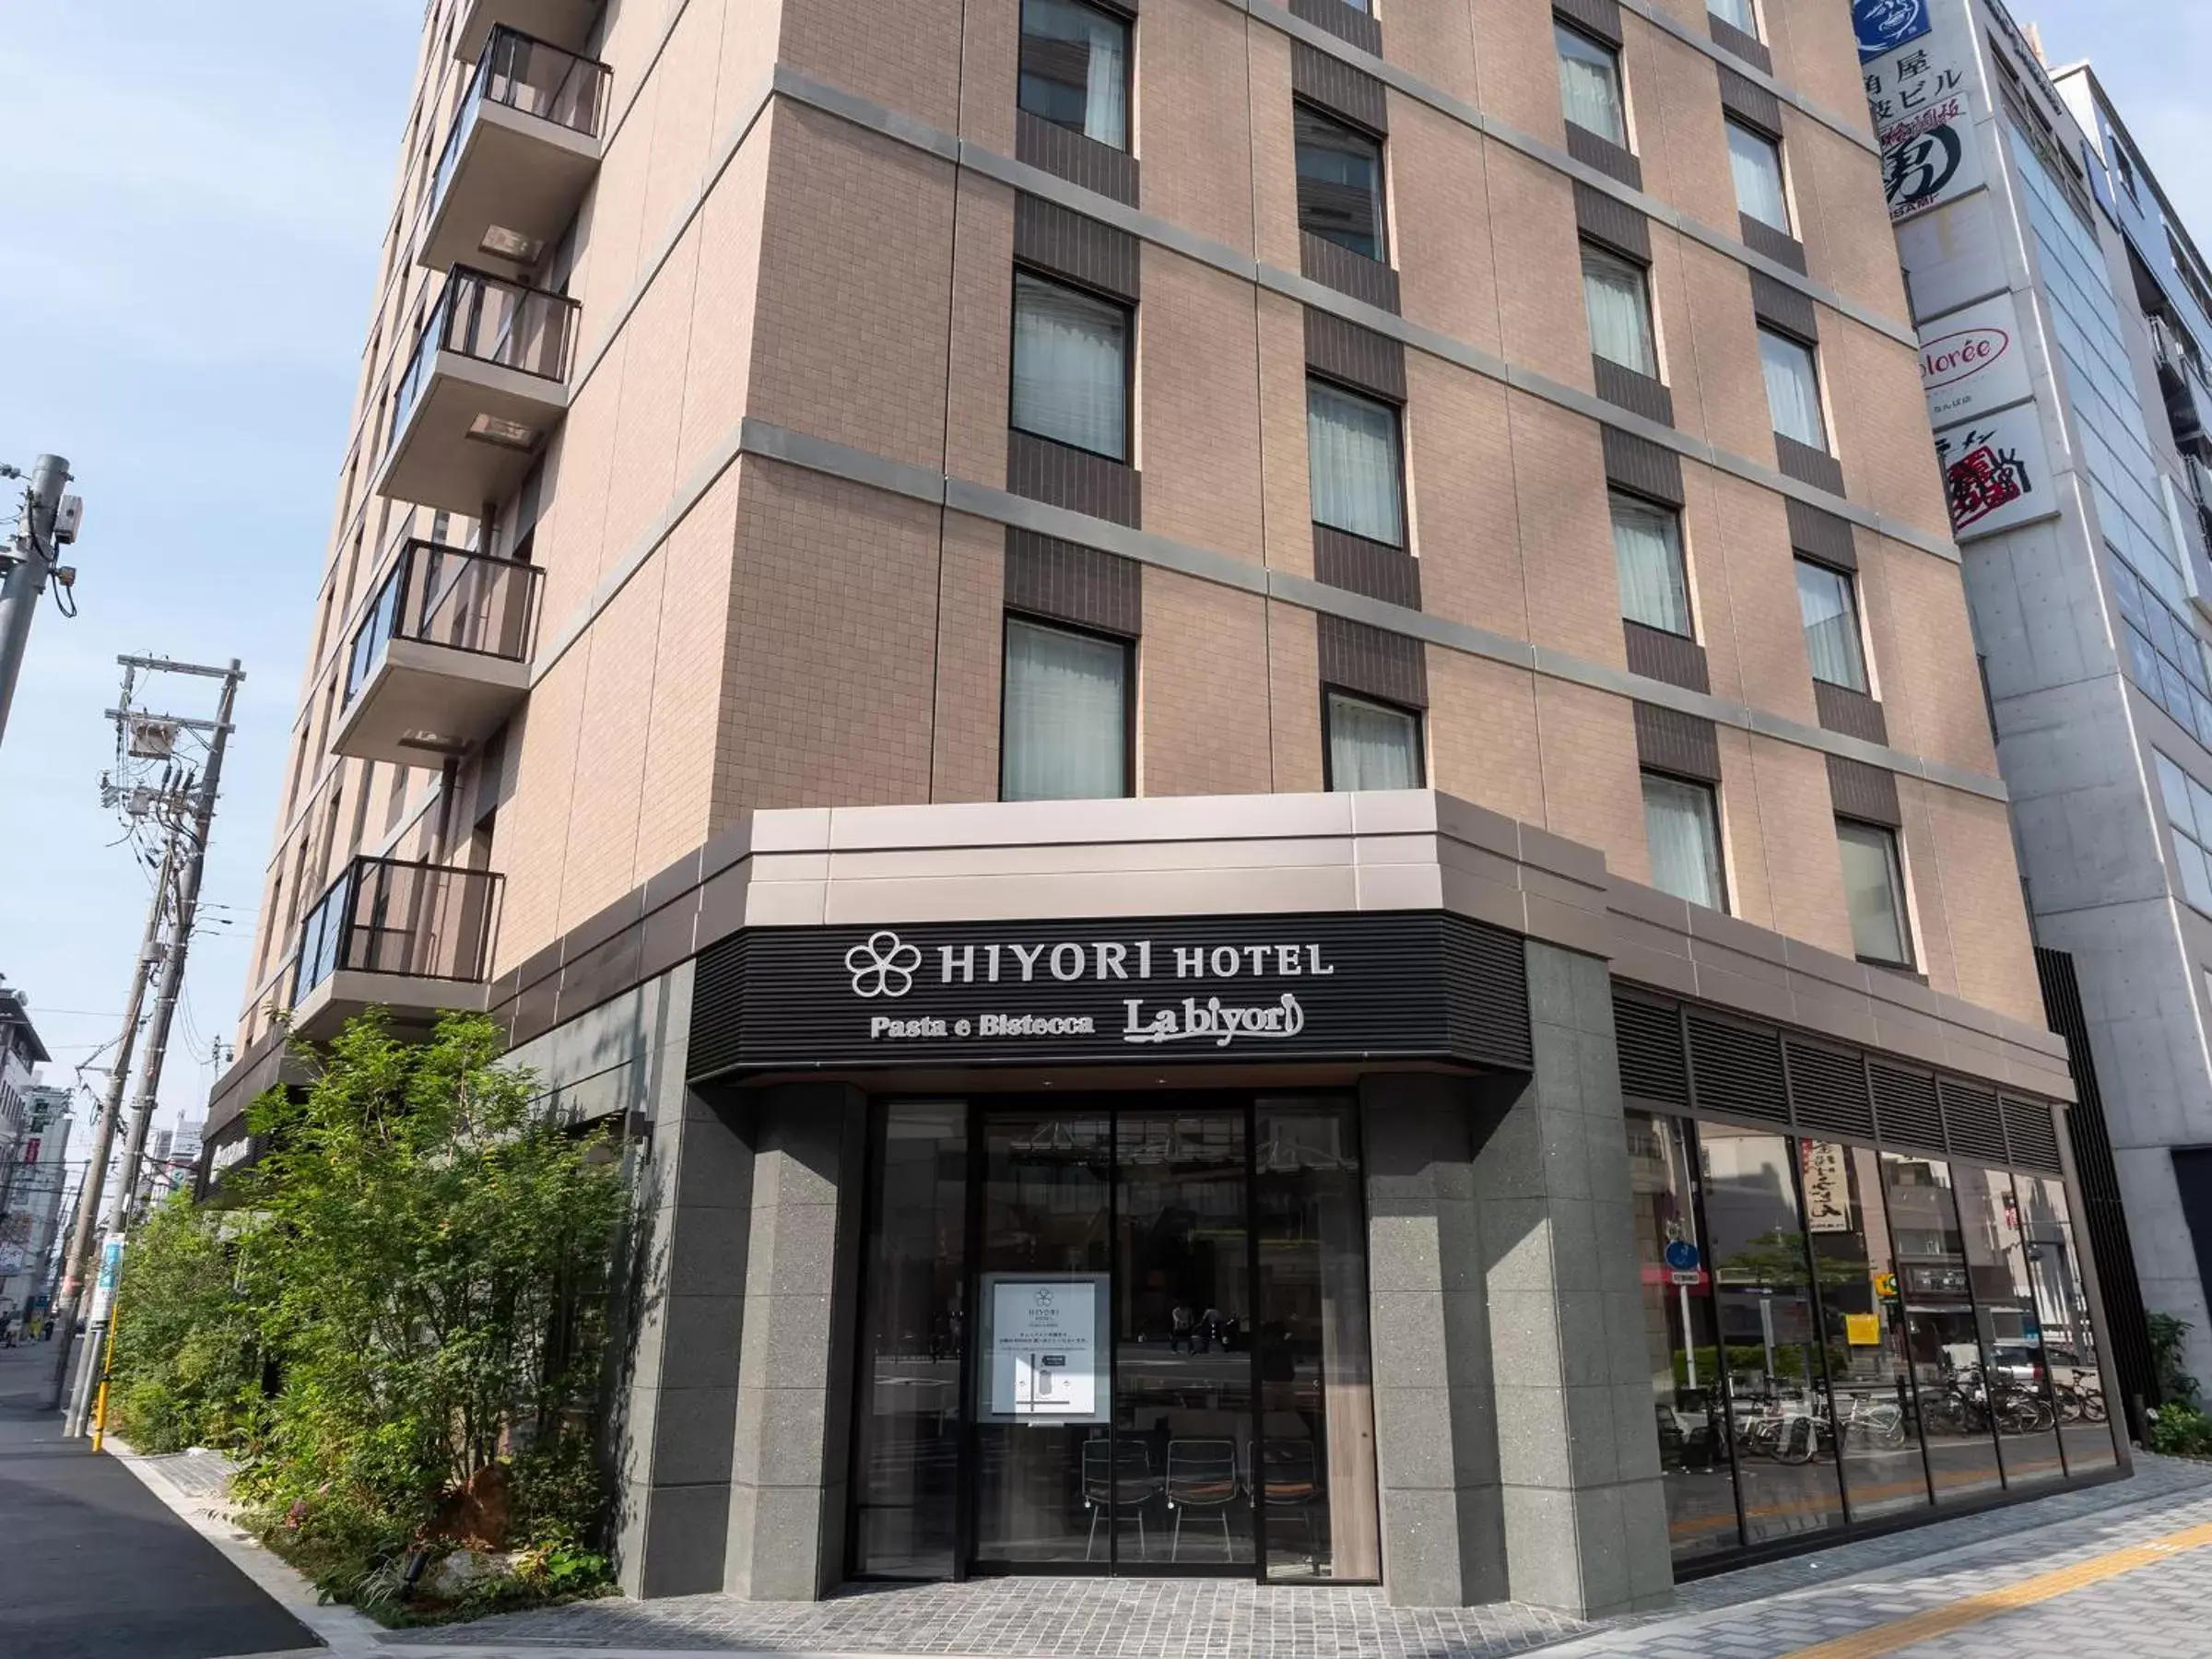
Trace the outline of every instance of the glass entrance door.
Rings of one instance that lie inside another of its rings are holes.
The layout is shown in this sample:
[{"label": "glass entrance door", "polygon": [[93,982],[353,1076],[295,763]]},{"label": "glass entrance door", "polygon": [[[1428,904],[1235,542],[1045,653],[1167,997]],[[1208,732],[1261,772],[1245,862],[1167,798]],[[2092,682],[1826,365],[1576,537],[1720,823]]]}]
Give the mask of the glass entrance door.
[{"label": "glass entrance door", "polygon": [[853,1568],[857,1576],[924,1578],[1018,1571],[1200,1574],[1372,1581],[1380,1575],[1358,1109],[1346,1098],[1259,1099],[1217,1094],[884,1103],[877,1114],[855,1437]]},{"label": "glass entrance door", "polygon": [[1246,1112],[1241,1110],[1123,1112],[1116,1123],[1117,1171],[1113,1447],[1118,1559],[1135,1568],[1163,1564],[1250,1572],[1256,1559],[1253,1505],[1254,1342]]}]

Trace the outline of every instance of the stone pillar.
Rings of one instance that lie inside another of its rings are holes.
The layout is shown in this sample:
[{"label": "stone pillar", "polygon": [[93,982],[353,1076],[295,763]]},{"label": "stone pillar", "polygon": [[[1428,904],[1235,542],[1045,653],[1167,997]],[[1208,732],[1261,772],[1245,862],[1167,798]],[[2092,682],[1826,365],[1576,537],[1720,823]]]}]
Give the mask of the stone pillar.
[{"label": "stone pillar", "polygon": [[1641,1304],[1607,964],[1531,939],[1525,947],[1535,1063],[1534,1076],[1477,1126],[1473,1181],[1488,1304],[1501,1504],[1512,1597],[1594,1618],[1664,1605],[1672,1597],[1672,1572]]},{"label": "stone pillar", "polygon": [[819,1596],[842,1579],[863,1173],[865,1161],[865,1095],[844,1085],[807,1084],[763,1089],[748,1097],[754,1154],[749,1234],[744,1259],[744,1311],[723,1589],[748,1600],[809,1600]]},{"label": "stone pillar", "polygon": [[1461,1077],[1399,1074],[1362,1078],[1376,1449],[1385,1592],[1394,1606],[1461,1606],[1505,1599],[1507,1576],[1490,1392],[1490,1346],[1479,1267],[1481,1254],[1474,1194],[1472,1133],[1480,1083]]},{"label": "stone pillar", "polygon": [[645,1101],[652,1124],[623,1259],[618,1328],[626,1333],[614,1382],[608,1441],[615,1497],[615,1555],[621,1585],[629,1595],[644,1597],[709,1592],[723,1588],[754,1157],[734,1109],[702,1098],[685,1087],[689,968],[670,977],[682,982],[674,1033],[656,1052]]}]

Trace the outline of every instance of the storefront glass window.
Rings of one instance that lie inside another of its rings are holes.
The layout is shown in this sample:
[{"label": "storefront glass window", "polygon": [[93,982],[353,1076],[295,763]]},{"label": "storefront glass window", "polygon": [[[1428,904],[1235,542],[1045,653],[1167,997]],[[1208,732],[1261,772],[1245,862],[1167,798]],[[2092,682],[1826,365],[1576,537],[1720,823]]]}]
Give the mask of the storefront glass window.
[{"label": "storefront glass window", "polygon": [[1808,1234],[1818,1272],[1830,1375],[1831,1414],[1852,1520],[1865,1521],[1926,1507],[1929,1494],[1911,1381],[1895,1265],[1883,1200],[1878,1155],[1869,1148],[1817,1141],[1798,1143]]},{"label": "storefront glass window", "polygon": [[1747,1542],[1755,1544],[1841,1525],[1844,1515],[1828,1419],[1826,1347],[1815,1312],[1806,1234],[1795,1193],[1794,1143],[1782,1135],[1702,1123],[1699,1127],[1704,1205],[1731,1401]]},{"label": "storefront glass window", "polygon": [[2087,1293],[2062,1181],[2058,1177],[2021,1175],[2016,1179],[2020,1249],[2025,1258],[2068,1476],[2077,1477],[2112,1467],[2116,1458]]},{"label": "storefront glass window", "polygon": [[1712,1288],[1692,1194],[1689,1125],[1679,1119],[1630,1111],[1626,1122],[1635,1230],[1639,1245],[1643,1319],[1674,1559],[1682,1562],[1737,1547],[1741,1542],[1727,1433],[1728,1418],[1713,1320]]},{"label": "storefront glass window", "polygon": [[1964,1236],[1984,1359],[1980,1395],[1999,1438],[1999,1451],[2006,1485],[2013,1487],[2065,1478],[2039,1318],[2020,1241],[2017,1204],[2009,1173],[1959,1164],[1954,1166]]},{"label": "storefront glass window", "polygon": [[1255,1118],[1253,1217],[1258,1239],[1260,1413],[1264,1441],[1253,1465],[1265,1524],[1267,1577],[1375,1580],[1381,1577],[1367,1296],[1365,1230],[1357,1118],[1350,1102],[1262,1099]]},{"label": "storefront glass window", "polygon": [[1971,1279],[1948,1165],[1944,1159],[1885,1151],[1882,1160],[1910,1356],[1936,1496],[1939,1503],[1994,1492],[2002,1484],[1988,1414],[1981,1394],[1982,1350],[1971,1291]]},{"label": "storefront glass window", "polygon": [[855,1430],[855,1571],[869,1577],[950,1577],[954,1564],[961,1367],[967,1323],[963,1307],[967,1108],[963,1102],[894,1102],[886,1109],[872,1204],[876,1247],[866,1262],[860,1341],[862,1357]]}]

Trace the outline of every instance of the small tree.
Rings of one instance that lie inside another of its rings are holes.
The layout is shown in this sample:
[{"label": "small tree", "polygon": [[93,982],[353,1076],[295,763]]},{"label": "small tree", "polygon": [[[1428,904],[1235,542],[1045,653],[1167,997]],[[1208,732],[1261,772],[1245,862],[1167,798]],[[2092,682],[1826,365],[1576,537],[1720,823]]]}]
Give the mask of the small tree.
[{"label": "small tree", "polygon": [[262,1455],[241,1479],[265,1528],[333,1588],[440,1531],[498,1545],[508,1532],[573,1551],[593,1524],[598,1492],[588,1458],[609,1255],[625,1199],[619,1170],[597,1134],[578,1136],[534,1108],[531,1075],[500,1066],[499,1030],[482,1016],[447,1017],[424,1044],[397,1041],[374,1010],[347,1025],[300,1100],[275,1089],[253,1104],[250,1126],[272,1149],[235,1182],[241,1206],[255,1216],[240,1251],[247,1293],[283,1374]]},{"label": "small tree", "polygon": [[141,1452],[166,1453],[198,1444],[233,1451],[242,1450],[260,1403],[262,1369],[257,1324],[240,1288],[222,1215],[197,1206],[187,1194],[178,1193],[158,1206],[129,1240],[118,1297],[110,1398],[122,1430]]}]

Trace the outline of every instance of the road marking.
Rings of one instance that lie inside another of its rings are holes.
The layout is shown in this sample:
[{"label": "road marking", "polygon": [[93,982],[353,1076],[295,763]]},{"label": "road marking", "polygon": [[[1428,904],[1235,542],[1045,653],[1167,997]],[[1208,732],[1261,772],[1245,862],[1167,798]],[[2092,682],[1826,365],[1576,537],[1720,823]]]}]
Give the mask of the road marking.
[{"label": "road marking", "polygon": [[2053,1598],[2072,1591],[2171,1559],[2181,1553],[2212,1545],[2212,1524],[2175,1532],[2146,1543],[2100,1555],[2007,1586],[1782,1655],[1780,1659],[1877,1659],[1991,1618]]}]

